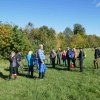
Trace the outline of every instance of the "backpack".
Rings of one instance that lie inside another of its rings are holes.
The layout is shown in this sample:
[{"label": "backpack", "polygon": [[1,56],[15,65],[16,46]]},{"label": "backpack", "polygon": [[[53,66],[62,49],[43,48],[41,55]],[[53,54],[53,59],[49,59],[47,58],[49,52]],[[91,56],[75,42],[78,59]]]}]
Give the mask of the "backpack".
[{"label": "backpack", "polygon": [[71,59],[75,58],[74,57],[74,52],[73,51],[69,51],[68,53],[68,57]]},{"label": "backpack", "polygon": [[17,56],[17,60],[20,61],[22,60],[22,57],[19,53]]},{"label": "backpack", "polygon": [[98,57],[100,57],[100,49],[98,49]]}]

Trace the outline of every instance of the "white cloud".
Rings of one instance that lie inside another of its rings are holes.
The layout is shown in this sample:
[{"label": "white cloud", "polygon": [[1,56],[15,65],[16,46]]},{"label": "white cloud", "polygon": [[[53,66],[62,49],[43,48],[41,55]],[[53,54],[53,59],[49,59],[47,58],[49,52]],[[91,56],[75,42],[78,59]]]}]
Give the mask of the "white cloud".
[{"label": "white cloud", "polygon": [[100,7],[100,3],[99,1],[96,5],[96,7]]},{"label": "white cloud", "polygon": [[100,0],[93,0],[93,2],[92,2],[96,7],[100,7]]}]

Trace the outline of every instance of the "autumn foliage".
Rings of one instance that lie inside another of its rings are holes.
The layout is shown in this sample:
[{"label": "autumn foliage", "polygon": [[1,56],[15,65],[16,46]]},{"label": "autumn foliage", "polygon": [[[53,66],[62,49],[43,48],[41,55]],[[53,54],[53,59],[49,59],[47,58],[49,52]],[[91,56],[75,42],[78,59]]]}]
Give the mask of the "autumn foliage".
[{"label": "autumn foliage", "polygon": [[46,26],[42,26],[38,28],[34,28],[32,23],[28,23],[28,25],[23,28],[24,29],[17,27],[19,26],[9,24],[7,23],[0,23],[0,57],[7,58],[11,52],[12,51],[19,51],[19,50],[23,52],[24,55],[27,51],[32,50],[35,52],[38,48],[38,46],[41,42],[44,46],[44,48],[46,52],[50,52],[52,49],[56,49],[60,47],[63,49],[67,49],[65,48],[68,47],[68,46],[73,48],[73,47],[77,48],[82,47],[89,48],[96,47],[100,47],[100,37],[95,35],[87,35],[86,32],[85,28],[81,25],[79,24],[75,24],[73,30],[67,27],[63,32],[57,33],[53,28],[49,28]]}]

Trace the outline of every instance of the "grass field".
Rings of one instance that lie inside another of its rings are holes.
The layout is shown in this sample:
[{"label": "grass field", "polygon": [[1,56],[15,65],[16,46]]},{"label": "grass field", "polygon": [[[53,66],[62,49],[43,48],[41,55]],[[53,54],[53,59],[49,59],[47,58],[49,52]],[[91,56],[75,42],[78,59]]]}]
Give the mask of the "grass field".
[{"label": "grass field", "polygon": [[[56,68],[54,69],[49,65],[47,65],[48,67],[44,81],[37,78],[35,79],[30,79],[26,77],[26,72],[27,74],[26,66],[25,69],[24,74],[20,74],[22,75],[18,76],[18,80],[10,80],[12,81],[4,80],[8,77],[9,73],[8,69],[9,65],[10,64],[6,61],[1,60],[0,63],[0,100],[100,100],[100,68],[98,69],[93,69],[93,57],[94,59],[93,51],[90,49],[86,49],[88,50],[85,50],[86,55],[86,59],[84,61],[84,72],[82,73],[79,72],[79,68],[78,67],[76,68],[71,71],[67,71],[63,66],[56,66]],[[38,72],[36,70],[34,74],[36,76],[38,76]],[[78,66],[78,62],[77,61],[77,66]]]}]

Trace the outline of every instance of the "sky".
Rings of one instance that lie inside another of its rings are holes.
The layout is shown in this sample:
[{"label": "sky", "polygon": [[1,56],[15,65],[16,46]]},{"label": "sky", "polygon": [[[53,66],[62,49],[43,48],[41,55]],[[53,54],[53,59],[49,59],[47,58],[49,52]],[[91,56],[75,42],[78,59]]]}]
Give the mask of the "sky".
[{"label": "sky", "polygon": [[58,32],[63,32],[66,27],[70,27],[72,30],[74,24],[78,23],[85,27],[87,35],[88,34],[95,34],[99,36],[100,36],[100,0],[0,0],[0,21],[4,22],[2,23],[7,22],[13,24],[15,24],[22,28],[26,26],[28,22],[32,22],[35,28],[38,27],[45,25],[49,27],[49,28],[51,27],[55,29],[57,33]]}]

